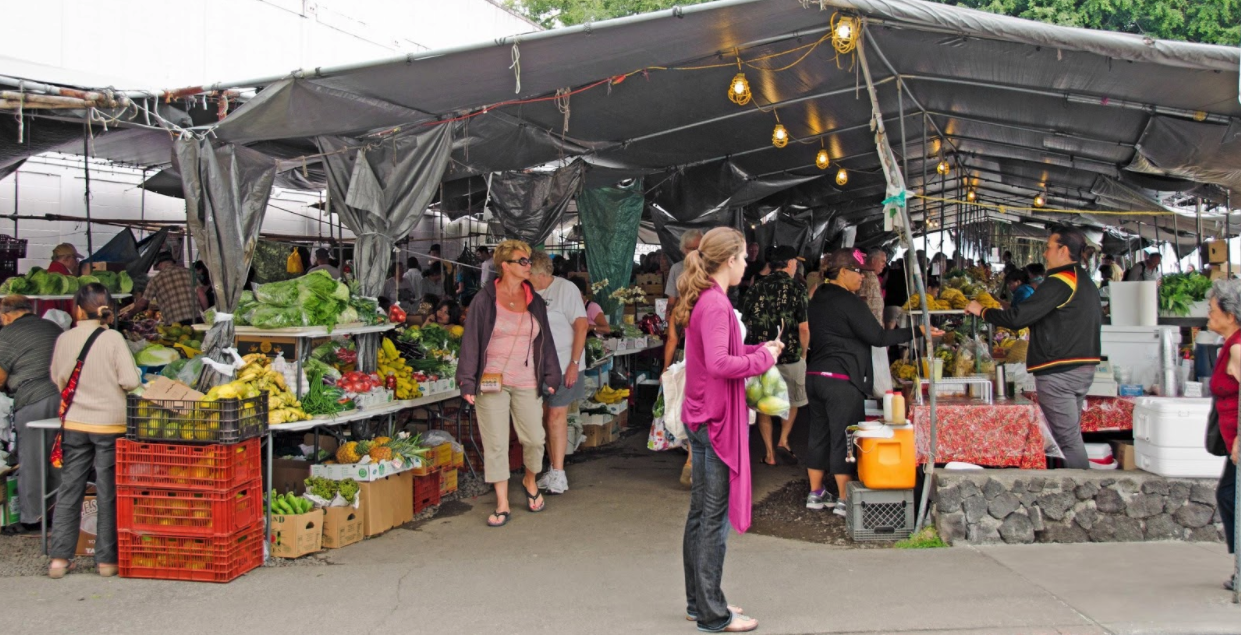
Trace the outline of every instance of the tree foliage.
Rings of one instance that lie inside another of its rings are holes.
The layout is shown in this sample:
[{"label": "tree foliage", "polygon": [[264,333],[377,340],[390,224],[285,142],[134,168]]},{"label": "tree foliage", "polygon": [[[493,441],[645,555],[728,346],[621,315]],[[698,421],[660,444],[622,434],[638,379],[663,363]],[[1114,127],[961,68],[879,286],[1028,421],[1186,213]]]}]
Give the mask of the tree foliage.
[{"label": "tree foliage", "polygon": [[[940,3],[956,5],[1055,24],[1148,35],[1154,38],[1233,45],[1241,41],[1241,0],[932,0]],[[704,2],[708,0],[505,0],[505,5],[548,28],[574,25]]]}]

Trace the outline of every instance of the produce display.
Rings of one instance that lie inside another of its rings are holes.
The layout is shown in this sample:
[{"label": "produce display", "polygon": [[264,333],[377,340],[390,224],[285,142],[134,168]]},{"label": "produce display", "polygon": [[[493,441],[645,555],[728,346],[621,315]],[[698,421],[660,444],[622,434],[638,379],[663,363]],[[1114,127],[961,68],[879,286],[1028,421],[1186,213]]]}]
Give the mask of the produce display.
[{"label": "produce display", "polygon": [[611,405],[616,404],[626,399],[630,396],[630,390],[626,389],[616,390],[605,384],[592,396],[592,400],[599,403]]},{"label": "produce display", "polygon": [[[255,291],[244,291],[234,314],[234,321],[238,325],[269,329],[312,326],[326,326],[329,330],[339,324],[362,322],[366,325],[384,323],[384,318],[374,302],[354,297],[346,284],[335,280],[326,271],[320,270],[295,279],[259,285]],[[214,311],[206,316],[209,324],[213,321]]]},{"label": "produce display", "polygon": [[385,337],[377,354],[378,366],[378,375],[383,378],[393,377],[395,381],[394,394],[396,399],[404,400],[417,398],[421,396],[421,392],[413,377],[413,370],[397,350],[391,339]]},{"label": "produce display", "polygon": [[1164,275],[1159,288],[1159,310],[1179,316],[1186,316],[1190,314],[1191,305],[1197,302],[1205,301],[1213,283],[1208,277],[1196,272],[1189,273],[1176,273]]},{"label": "produce display", "polygon": [[377,437],[371,440],[351,441],[343,444],[339,447],[335,456],[335,463],[344,464],[352,464],[385,461],[396,461],[403,464],[418,456],[425,455],[431,449],[420,446],[421,435],[412,435],[402,431],[396,438],[384,437]]},{"label": "produce display", "polygon": [[276,514],[295,515],[305,514],[313,510],[314,506],[310,500],[297,496],[292,492],[287,492],[282,495],[272,493],[270,505],[271,511]]},{"label": "produce display", "polygon": [[289,391],[284,376],[279,372],[271,368],[271,360],[264,355],[258,353],[247,355],[242,360],[247,364],[237,371],[236,379],[231,382],[216,386],[209,391],[202,401],[215,401],[221,399],[254,397],[264,390],[268,391],[268,424],[275,424],[305,420],[310,418],[293,393]]},{"label": "produce display", "polygon": [[411,380],[416,383],[451,377],[455,375],[459,351],[464,328],[456,325],[447,328],[435,323],[420,326],[411,326],[398,333],[396,343],[413,354],[413,358],[406,358],[406,362],[412,371]]},{"label": "produce display", "polygon": [[33,267],[26,275],[10,277],[0,284],[0,295],[15,294],[52,296],[59,295],[73,295],[82,285],[99,282],[113,294],[132,292],[133,282],[127,272],[116,273],[102,270],[89,275],[75,277],[49,272],[40,267]]},{"label": "produce display", "polygon": [[323,380],[324,374],[321,369],[316,368],[306,370],[309,381],[309,388],[301,401],[302,410],[312,416],[326,415],[331,416],[353,408],[353,403],[345,394],[343,390],[334,386],[326,386]]},{"label": "produce display", "polygon": [[747,379],[745,388],[747,405],[751,408],[765,415],[784,417],[788,415],[790,404],[787,384],[774,365],[761,375]]},{"label": "produce display", "polygon": [[916,381],[918,378],[918,371],[917,367],[907,361],[898,359],[890,364],[890,371],[893,378],[908,381]]},{"label": "produce display", "polygon": [[[306,491],[310,495],[326,502],[331,506],[349,506],[356,503],[360,487],[354,479],[348,478],[339,481],[320,477],[312,477],[305,480]],[[343,505],[330,504],[339,496]]]}]

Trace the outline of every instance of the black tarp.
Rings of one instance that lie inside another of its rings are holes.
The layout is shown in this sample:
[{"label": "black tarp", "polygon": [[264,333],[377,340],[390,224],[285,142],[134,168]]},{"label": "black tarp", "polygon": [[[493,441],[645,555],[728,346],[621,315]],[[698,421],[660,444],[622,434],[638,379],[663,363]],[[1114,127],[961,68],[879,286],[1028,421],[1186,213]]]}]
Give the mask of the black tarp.
[{"label": "black tarp", "polygon": [[505,172],[491,177],[489,186],[490,194],[489,206],[503,232],[502,237],[520,239],[531,245],[542,244],[559,223],[572,199],[579,192],[586,166],[583,161],[577,160],[550,173]]},{"label": "black tarp", "polygon": [[[174,164],[181,176],[186,203],[187,219],[201,259],[208,269],[216,299],[217,312],[231,314],[240,300],[276,173],[275,163],[259,152],[231,144],[215,147],[206,139],[182,138],[175,145]],[[224,355],[223,350],[234,345],[234,323],[217,320],[204,337],[203,353],[217,362],[232,363]],[[205,367],[199,383],[200,390],[206,390],[227,378]]]},{"label": "black tarp", "polygon": [[[382,290],[396,241],[406,237],[421,218],[438,189],[449,160],[452,145],[451,128],[447,126],[420,127],[368,145],[346,137],[322,136],[315,139],[325,158],[332,209],[355,235],[354,271],[363,297],[377,297]],[[367,371],[375,370],[378,337],[358,336],[359,369]]]}]

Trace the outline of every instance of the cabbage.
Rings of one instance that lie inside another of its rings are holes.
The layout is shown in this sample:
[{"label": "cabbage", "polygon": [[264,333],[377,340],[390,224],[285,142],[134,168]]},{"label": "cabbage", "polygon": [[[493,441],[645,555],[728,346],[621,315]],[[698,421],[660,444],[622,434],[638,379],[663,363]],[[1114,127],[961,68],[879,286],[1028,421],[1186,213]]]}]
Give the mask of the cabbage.
[{"label": "cabbage", "polygon": [[181,358],[180,355],[175,349],[168,348],[158,344],[152,344],[134,356],[137,365],[150,367],[167,365]]},{"label": "cabbage", "polygon": [[302,327],[310,324],[303,313],[302,309],[295,307],[280,307],[260,305],[248,316],[249,324],[259,328],[270,329],[296,327]]},{"label": "cabbage", "polygon": [[286,281],[275,282],[259,285],[254,292],[255,298],[263,304],[279,307],[291,307],[296,305],[300,290],[295,279]]},{"label": "cabbage", "polygon": [[119,289],[120,293],[132,293],[133,287],[133,281],[128,272],[122,271],[119,275]]},{"label": "cabbage", "polygon": [[350,306],[348,306],[340,313],[337,319],[337,324],[347,324],[357,322],[359,321],[359,316],[357,310]]},{"label": "cabbage", "polygon": [[85,275],[77,277],[79,287],[85,286],[92,283],[100,283],[100,279],[94,275]]},{"label": "cabbage", "polygon": [[335,290],[332,295],[338,299],[347,302],[350,300],[350,294],[348,285],[342,282],[338,282]]},{"label": "cabbage", "polygon": [[114,293],[118,292],[119,286],[118,278],[116,272],[106,271],[96,271],[93,275],[101,285],[103,285],[109,292]]}]

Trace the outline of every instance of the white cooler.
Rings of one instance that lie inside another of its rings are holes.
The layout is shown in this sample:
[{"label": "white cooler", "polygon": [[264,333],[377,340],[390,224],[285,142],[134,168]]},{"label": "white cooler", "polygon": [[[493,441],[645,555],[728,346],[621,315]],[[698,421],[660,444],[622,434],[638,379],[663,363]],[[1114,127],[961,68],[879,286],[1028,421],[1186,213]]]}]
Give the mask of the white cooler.
[{"label": "white cooler", "polygon": [[1168,477],[1199,478],[1218,478],[1222,472],[1226,457],[1213,456],[1206,452],[1204,448],[1174,448],[1154,446],[1138,438],[1135,442],[1135,464],[1140,469],[1158,475]]},{"label": "white cooler", "polygon": [[1224,457],[1211,456],[1205,449],[1205,433],[1212,400],[1203,398],[1143,397],[1135,400],[1133,423],[1135,443],[1135,463],[1138,468],[1157,475],[1169,477],[1217,477],[1222,471]]}]

